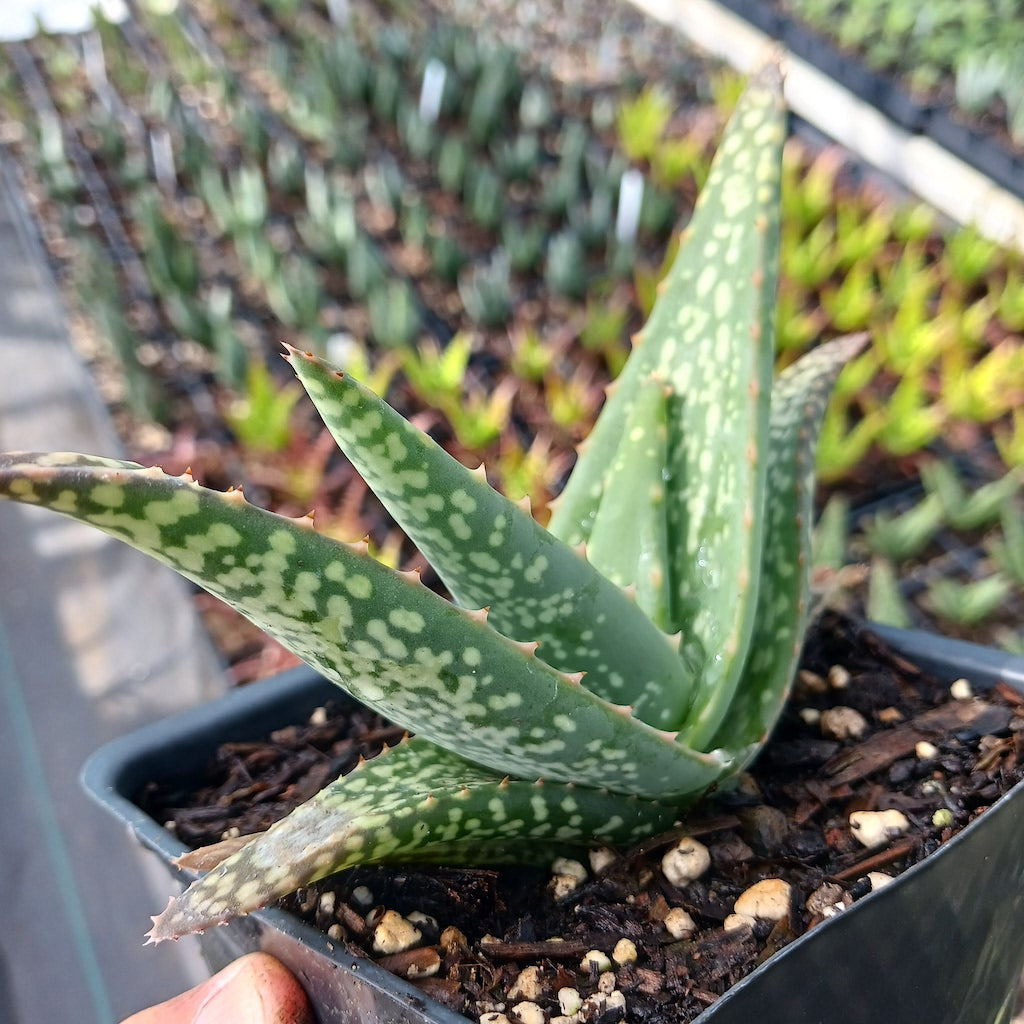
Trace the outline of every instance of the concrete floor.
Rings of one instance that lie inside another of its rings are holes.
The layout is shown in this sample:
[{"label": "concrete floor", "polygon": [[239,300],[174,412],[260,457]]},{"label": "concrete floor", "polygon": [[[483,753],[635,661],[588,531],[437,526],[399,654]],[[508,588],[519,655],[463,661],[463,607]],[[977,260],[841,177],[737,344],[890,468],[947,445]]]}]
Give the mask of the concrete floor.
[{"label": "concrete floor", "polygon": [[[219,665],[178,577],[125,546],[49,512],[0,503],[0,779],[0,972],[0,1020],[5,1024],[108,1023],[190,986],[204,974],[196,949],[187,942],[142,948],[150,915],[162,908],[168,894],[168,882],[131,847],[121,829],[83,795],[77,780],[82,762],[98,745],[130,729],[211,696],[222,687]],[[0,168],[0,450],[75,450],[116,455],[118,445],[107,416],[68,340],[61,302],[10,172]]]}]

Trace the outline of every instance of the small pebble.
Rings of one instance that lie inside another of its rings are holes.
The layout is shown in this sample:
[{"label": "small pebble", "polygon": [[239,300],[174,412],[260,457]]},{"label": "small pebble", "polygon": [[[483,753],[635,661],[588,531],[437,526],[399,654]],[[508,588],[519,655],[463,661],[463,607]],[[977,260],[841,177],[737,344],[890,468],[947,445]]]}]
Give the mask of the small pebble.
[{"label": "small pebble", "polygon": [[737,913],[732,913],[727,916],[723,923],[723,927],[726,932],[730,932],[752,927],[756,923],[755,919],[746,915]]},{"label": "small pebble", "polygon": [[556,858],[552,865],[553,878],[551,884],[553,895],[556,901],[564,898],[576,890],[587,879],[587,871],[583,864],[577,860],[566,858]]},{"label": "small pebble", "polygon": [[849,671],[844,667],[840,665],[834,665],[829,669],[828,676],[828,682],[831,687],[836,690],[841,690],[846,689],[849,685],[851,677]]},{"label": "small pebble", "polygon": [[588,856],[591,872],[596,875],[610,867],[618,858],[618,854],[613,850],[607,847],[601,847],[590,850]]},{"label": "small pebble", "polygon": [[951,826],[954,822],[954,817],[951,811],[947,808],[939,808],[932,814],[932,825],[939,828],[945,828]]},{"label": "small pebble", "polygon": [[706,846],[691,837],[683,837],[675,847],[667,852],[662,859],[661,866],[666,879],[673,886],[682,887],[701,877],[710,867],[710,854]]},{"label": "small pebble", "polygon": [[583,1002],[581,994],[575,988],[567,987],[559,989],[557,996],[559,1007],[563,1015],[571,1016],[579,1012]]},{"label": "small pebble", "polygon": [[973,696],[973,690],[969,681],[963,677],[953,682],[950,688],[950,694],[953,699],[959,701],[963,701],[970,700]]},{"label": "small pebble", "polygon": [[569,896],[578,889],[580,885],[580,881],[575,875],[563,874],[556,874],[552,878],[550,885],[553,898],[556,902],[564,899]]},{"label": "small pebble", "polygon": [[757,882],[738,896],[733,909],[736,914],[763,920],[778,921],[788,917],[792,898],[792,888],[788,882],[778,878],[770,878]]},{"label": "small pebble", "polygon": [[687,938],[695,933],[696,925],[690,914],[682,908],[674,907],[668,911],[663,923],[666,930],[671,937],[676,940]]},{"label": "small pebble", "polygon": [[612,971],[608,971],[601,974],[598,980],[597,992],[607,995],[611,994],[616,988],[616,976]]},{"label": "small pebble", "polygon": [[871,871],[866,876],[871,886],[871,891],[877,891],[892,883],[896,878],[884,872],[878,871]]},{"label": "small pebble", "polygon": [[351,897],[352,902],[357,906],[365,909],[371,907],[375,901],[374,893],[365,885],[361,885],[356,887],[352,890]]},{"label": "small pebble", "polygon": [[798,672],[798,681],[803,688],[810,693],[818,694],[822,694],[826,692],[828,687],[825,679],[819,675],[809,670],[803,669]]},{"label": "small pebble", "polygon": [[406,920],[413,924],[422,934],[425,944],[429,944],[437,941],[439,934],[439,928],[437,920],[430,915],[418,910],[415,910],[406,915]]},{"label": "small pebble", "polygon": [[938,756],[939,752],[938,748],[933,744],[927,741],[923,740],[917,743],[915,747],[915,754],[918,759],[923,760],[931,760]]},{"label": "small pebble", "polygon": [[759,804],[754,806],[742,808],[737,813],[742,824],[744,837],[758,854],[765,856],[775,856],[784,850],[791,832],[791,823],[789,818],[781,809],[765,804]]},{"label": "small pebble", "polygon": [[412,948],[418,944],[422,937],[420,930],[394,910],[387,910],[374,929],[373,948],[376,952],[383,954],[391,954],[401,952]]},{"label": "small pebble", "polygon": [[587,871],[584,865],[580,861],[569,858],[559,857],[554,860],[551,867],[552,873],[558,875],[571,875],[577,878],[581,883],[587,879]]},{"label": "small pebble", "polygon": [[898,708],[891,706],[880,710],[877,715],[879,722],[886,725],[890,725],[898,723],[904,720],[904,715]]},{"label": "small pebble", "polygon": [[521,1024],[545,1024],[546,1017],[543,1010],[537,1003],[530,1001],[523,1001],[513,1006],[511,1010],[512,1016],[518,1020]]},{"label": "small pebble", "polygon": [[460,949],[468,949],[468,941],[465,935],[458,929],[453,926],[447,926],[441,934],[439,941],[442,949],[451,952]]},{"label": "small pebble", "polygon": [[857,740],[864,736],[868,728],[868,724],[864,716],[854,709],[843,706],[838,706],[823,711],[820,720],[820,728],[823,736],[841,741]]},{"label": "small pebble", "polygon": [[616,1010],[625,1008],[625,995],[617,990],[609,994],[598,992],[591,995],[584,1000],[579,1012],[584,1020],[591,1020],[604,1018],[606,1014],[610,1014]]},{"label": "small pebble", "polygon": [[612,958],[615,963],[621,966],[627,964],[634,963],[637,959],[638,953],[637,948],[634,942],[627,938],[621,938],[616,944],[612,953]]},{"label": "small pebble", "polygon": [[857,811],[850,814],[849,821],[852,834],[861,844],[868,848],[883,845],[895,838],[910,831],[910,822],[902,812],[894,809],[880,811]]},{"label": "small pebble", "polygon": [[531,1001],[535,1001],[543,995],[544,989],[540,976],[540,968],[536,966],[530,966],[522,970],[508,992],[509,998],[518,998]]},{"label": "small pebble", "polygon": [[805,707],[799,710],[799,715],[802,721],[809,726],[817,726],[821,718],[821,711],[815,708],[809,707]]},{"label": "small pebble", "polygon": [[589,971],[593,970],[600,974],[611,969],[611,961],[607,955],[601,951],[596,949],[592,949],[584,955],[580,963],[581,970],[590,972]]},{"label": "small pebble", "polygon": [[512,1024],[509,1018],[503,1013],[495,1011],[482,1013],[479,1019],[479,1024]]},{"label": "small pebble", "polygon": [[322,726],[327,724],[328,718],[327,709],[321,706],[314,709],[309,718],[309,724],[313,726]]}]

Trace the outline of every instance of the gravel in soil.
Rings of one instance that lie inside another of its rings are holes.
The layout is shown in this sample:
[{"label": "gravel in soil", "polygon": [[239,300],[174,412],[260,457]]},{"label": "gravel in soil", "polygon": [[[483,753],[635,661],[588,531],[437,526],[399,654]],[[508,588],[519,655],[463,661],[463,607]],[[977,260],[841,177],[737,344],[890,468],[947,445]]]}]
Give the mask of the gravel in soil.
[{"label": "gravel in soil", "polygon": [[[1024,750],[1024,696],[1005,686],[973,695],[964,683],[951,688],[926,675],[845,619],[829,613],[810,637],[791,701],[768,747],[739,786],[696,807],[681,827],[628,852],[552,850],[555,870],[528,868],[371,867],[349,870],[300,891],[282,902],[286,908],[324,931],[353,953],[373,957],[433,997],[474,1019],[533,1002],[544,1021],[580,1011],[582,1021],[688,1022],[772,953],[939,848],[1021,779]],[[164,792],[154,783],[142,802],[186,842],[198,846],[262,830],[334,777],[399,737],[401,731],[375,714],[344,703],[318,710],[308,722],[221,748],[199,793]],[[373,950],[374,933],[388,911],[412,919],[421,936],[413,947],[383,956]],[[681,843],[699,858],[706,849],[711,866],[694,881],[681,881],[666,857]],[[782,904],[748,919],[736,918],[737,898],[767,879],[746,901],[769,890]],[[852,818],[862,830],[881,822],[881,843],[868,847],[853,834],[851,814],[886,811],[887,817]]]}]

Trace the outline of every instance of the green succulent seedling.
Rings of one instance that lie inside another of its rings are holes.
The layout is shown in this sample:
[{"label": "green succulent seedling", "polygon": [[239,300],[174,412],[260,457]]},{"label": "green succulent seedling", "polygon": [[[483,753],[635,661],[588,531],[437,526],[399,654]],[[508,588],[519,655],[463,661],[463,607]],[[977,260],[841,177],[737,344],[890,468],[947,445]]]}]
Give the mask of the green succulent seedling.
[{"label": "green succulent seedling", "polygon": [[964,582],[950,578],[935,579],[927,586],[923,600],[927,608],[941,619],[962,626],[975,626],[989,619],[1006,601],[1013,591],[1013,584],[1005,577],[997,573],[980,579]]},{"label": "green succulent seedling", "polygon": [[84,455],[8,455],[0,459],[0,494],[80,518],[152,554],[231,604],[348,692],[415,734],[344,777],[201,877],[154,922],[153,941],[193,932],[262,906],[297,887],[353,864],[388,861],[495,862],[548,859],[554,847],[633,843],[671,825],[690,803],[740,772],[759,751],[786,697],[806,626],[815,437],[832,381],[864,339],[840,339],[814,350],[774,380],[772,326],[776,279],[780,166],[785,123],[779,70],[771,65],[753,79],[728,129],[670,276],[559,500],[548,529],[490,487],[482,470],[468,470],[354,379],[293,348],[287,357],[332,432],[355,466],[442,577],[454,603],[366,556],[365,546],[340,543],[316,532],[308,518],[293,521],[254,507],[237,490],[224,494],[130,463]]},{"label": "green succulent seedling", "polygon": [[1024,587],[1024,519],[1021,515],[1021,509],[1017,503],[1006,502],[1000,512],[1000,534],[987,540],[985,547],[994,562],[1002,573],[1013,580],[1020,587]]},{"label": "green succulent seedling", "polygon": [[933,539],[944,523],[944,505],[937,494],[929,493],[908,509],[897,513],[879,512],[866,522],[863,530],[865,542],[871,552],[898,563],[914,557],[921,553]]},{"label": "green succulent seedling", "polygon": [[899,628],[909,628],[914,624],[909,604],[900,587],[898,577],[892,563],[882,556],[872,559],[868,581],[868,591],[866,601],[866,615],[872,621]]},{"label": "green succulent seedling", "polygon": [[458,291],[467,315],[475,323],[488,327],[499,327],[504,325],[511,316],[513,304],[510,259],[505,250],[500,247],[493,251],[487,262],[477,264],[462,273],[458,281]]},{"label": "green succulent seedling", "polygon": [[957,530],[972,530],[986,527],[998,519],[1002,510],[1021,488],[1021,474],[1017,471],[1010,471],[1000,478],[969,491],[964,485],[955,467],[949,463],[938,459],[921,464],[920,471],[922,481],[928,493],[936,495],[941,504],[944,520]]},{"label": "green succulent seedling", "polygon": [[617,114],[617,127],[619,143],[623,151],[632,161],[645,161],[653,158],[656,149],[671,119],[673,112],[673,101],[664,89],[656,86],[650,86],[642,91],[636,98],[623,103]]}]

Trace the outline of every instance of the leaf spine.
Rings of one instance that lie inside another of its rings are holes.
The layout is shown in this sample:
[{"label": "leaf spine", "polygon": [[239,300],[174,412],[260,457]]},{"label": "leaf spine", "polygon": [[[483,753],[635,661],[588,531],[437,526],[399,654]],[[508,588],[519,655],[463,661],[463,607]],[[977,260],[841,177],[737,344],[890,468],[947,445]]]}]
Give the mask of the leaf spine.
[{"label": "leaf spine", "polygon": [[540,641],[512,641],[517,648],[525,655],[529,657],[535,657],[537,649],[541,646]]}]

